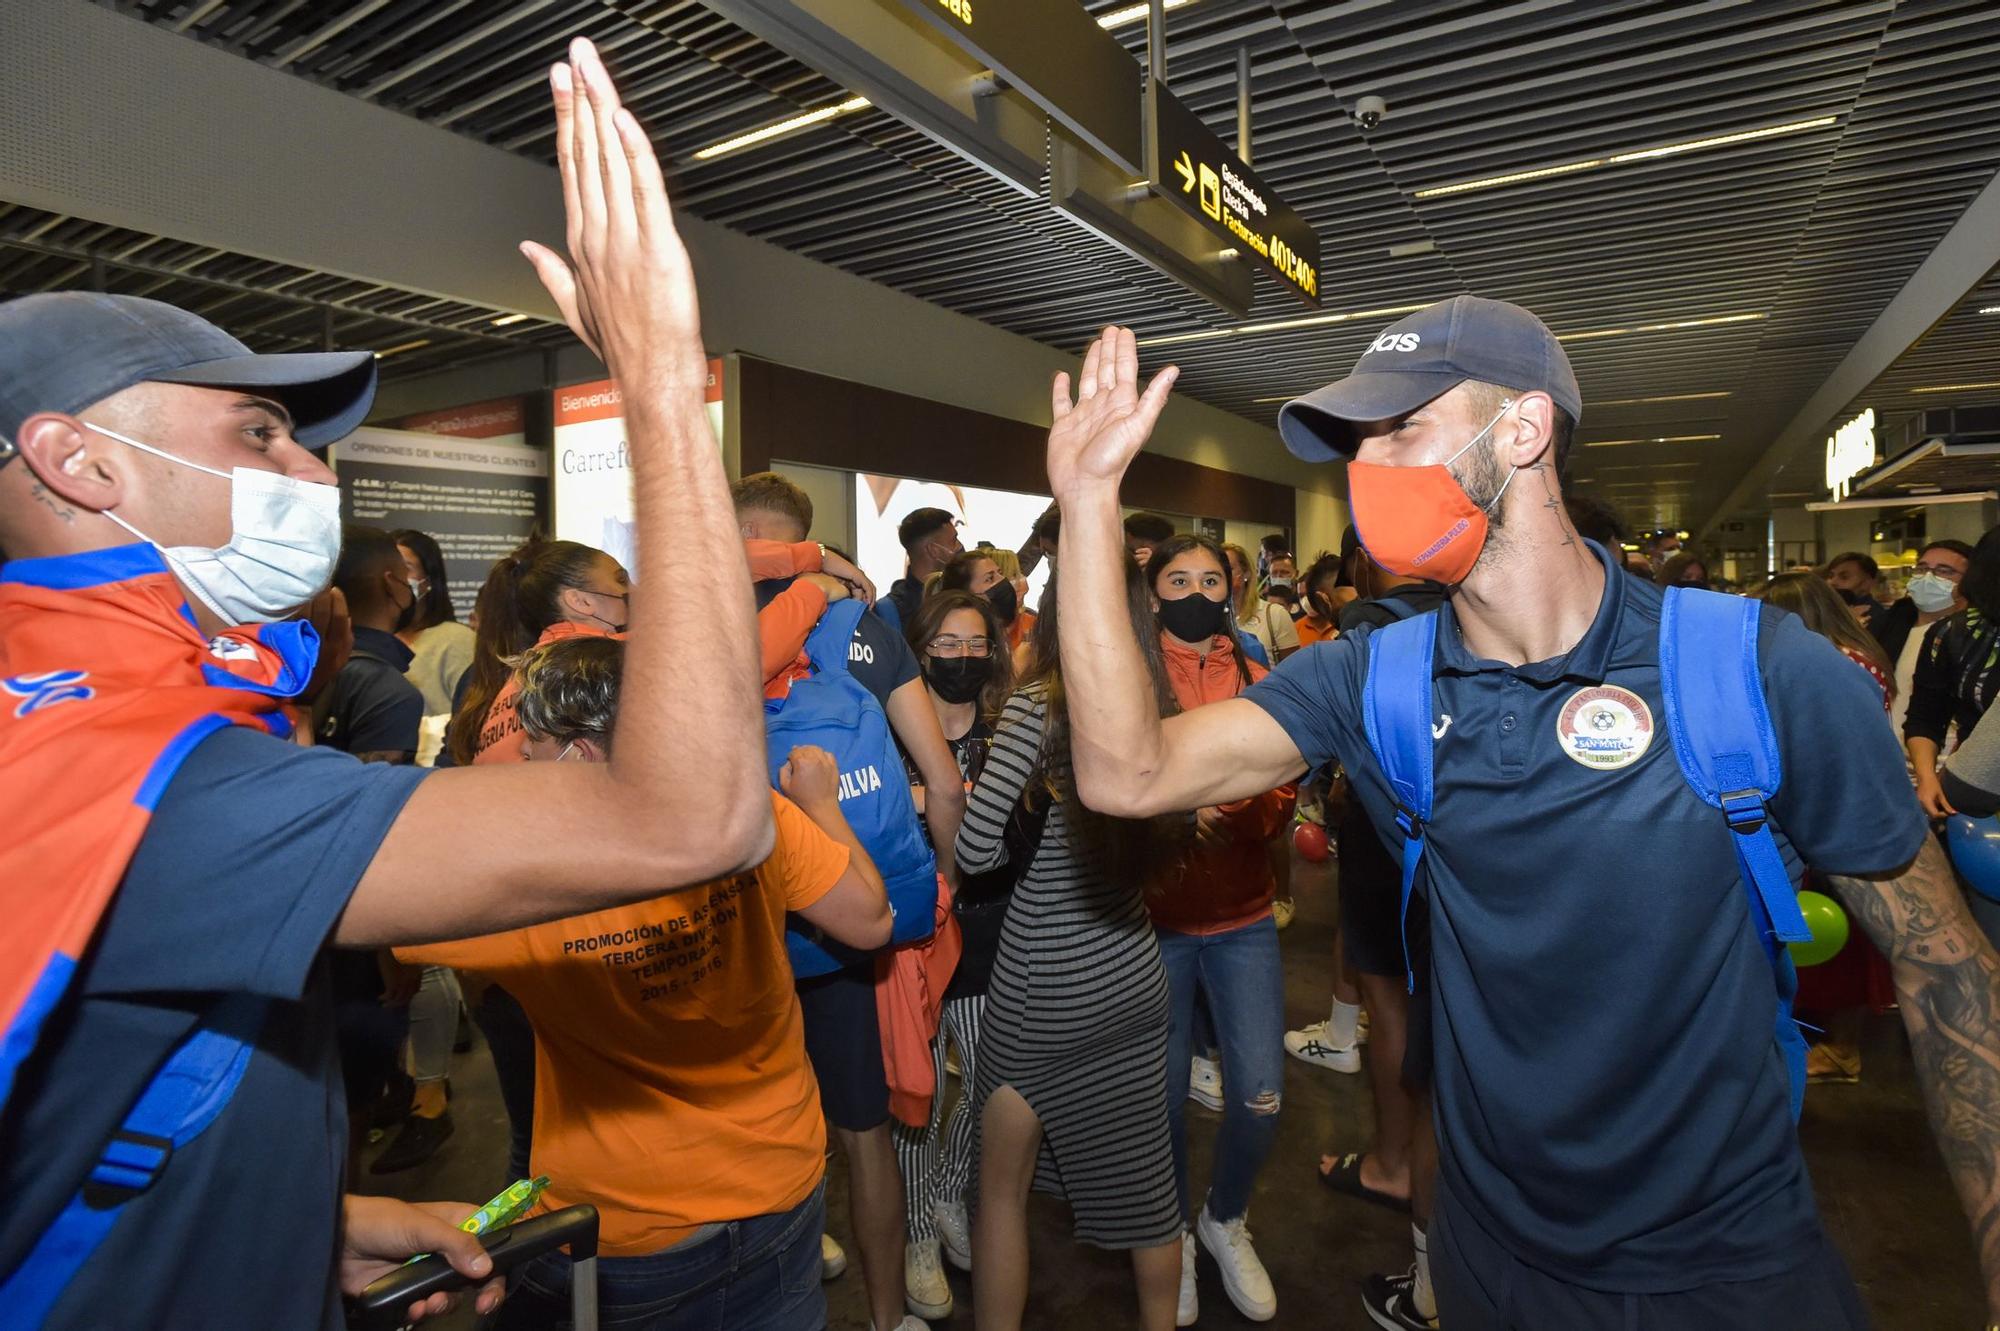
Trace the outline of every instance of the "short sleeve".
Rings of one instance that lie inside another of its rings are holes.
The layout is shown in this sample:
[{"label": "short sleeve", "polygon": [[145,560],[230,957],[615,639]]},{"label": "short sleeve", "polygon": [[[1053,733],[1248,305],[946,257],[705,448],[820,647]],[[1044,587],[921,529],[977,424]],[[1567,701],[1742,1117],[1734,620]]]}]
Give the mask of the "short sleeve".
[{"label": "short sleeve", "polygon": [[1264,613],[1270,625],[1273,652],[1287,652],[1298,648],[1301,644],[1297,628],[1289,613],[1267,601]]},{"label": "short sleeve", "polygon": [[100,932],[85,986],[95,994],[246,991],[280,999],[299,999],[313,963],[396,817],[426,771],[414,767],[362,763],[330,749],[306,749],[241,726],[211,735],[191,752],[161,797]]},{"label": "short sleeve", "polygon": [[1295,652],[1240,695],[1263,709],[1283,728],[1312,772],[1339,759],[1342,736],[1351,732],[1356,722],[1361,674],[1365,667],[1364,644],[1368,634],[1364,629]]},{"label": "short sleeve", "polygon": [[798,911],[811,907],[825,896],[846,874],[851,858],[850,849],[826,833],[790,800],[774,792],[773,800],[776,835],[773,853],[757,872],[767,888],[781,893],[787,910]]},{"label": "short sleeve", "polygon": [[1762,670],[1783,766],[1783,780],[1771,807],[1780,827],[1808,865],[1824,873],[1867,875],[1900,869],[1914,858],[1929,828],[1915,797],[1896,737],[1882,709],[1878,687],[1866,672],[1857,669],[1831,642],[1808,629],[1795,615],[1766,613],[1760,636]]},{"label": "short sleeve", "polygon": [[920,677],[920,669],[914,653],[901,634],[878,615],[863,614],[858,622],[850,652],[850,671],[886,709],[891,695],[905,684]]}]

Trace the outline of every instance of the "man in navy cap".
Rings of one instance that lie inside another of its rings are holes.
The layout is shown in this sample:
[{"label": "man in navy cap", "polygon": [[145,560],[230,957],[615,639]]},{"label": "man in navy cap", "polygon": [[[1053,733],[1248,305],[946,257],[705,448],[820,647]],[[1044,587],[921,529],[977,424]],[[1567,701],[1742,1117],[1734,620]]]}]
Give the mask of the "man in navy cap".
[{"label": "man in navy cap", "polygon": [[541,246],[524,247],[575,332],[603,356],[624,390],[641,543],[735,575],[633,598],[625,706],[612,763],[504,765],[426,774],[290,744],[280,703],[311,674],[316,635],[289,614],[325,588],[340,548],[334,474],[313,454],[361,422],[375,390],[371,352],[262,357],[196,316],[146,299],[81,293],[32,296],[0,305],[0,639],[0,919],[0,1197],[0,1322],[10,1327],[341,1327],[340,1299],[416,1252],[442,1250],[465,1275],[486,1276],[492,1263],[453,1223],[471,1209],[340,1196],[346,1143],[323,947],[371,948],[463,938],[624,904],[757,865],[772,845],[751,601],[726,483],[702,410],[705,364],[689,260],[675,233],[657,164],[587,42],[552,72],[575,269]]},{"label": "man in navy cap", "polygon": [[[1451,588],[1437,615],[1429,724],[1436,783],[1419,883],[1429,902],[1434,1097],[1442,1158],[1428,1249],[1436,1301],[1422,1276],[1369,1282],[1368,1311],[1381,1326],[1451,1328],[1865,1326],[1866,1313],[1820,1222],[1790,1112],[1773,965],[1754,927],[1729,825],[1693,791],[1662,741],[1661,591],[1617,574],[1616,555],[1579,539],[1561,503],[1560,476],[1582,398],[1559,341],[1520,307],[1464,295],[1406,317],[1377,336],[1347,378],[1285,406],[1279,428],[1290,450],[1311,461],[1345,462],[1355,526],[1377,564]],[[1117,484],[1167,399],[1171,366],[1140,394],[1133,334],[1113,327],[1088,349],[1073,401],[1067,376],[1057,376],[1048,468],[1064,516],[1063,645],[1078,793],[1112,816],[1141,817],[1238,800],[1340,759],[1384,841],[1400,847],[1396,802],[1364,731],[1362,702],[1375,633],[1365,627],[1297,654],[1240,699],[1160,720],[1136,643],[1116,627],[1123,589]],[[1792,617],[1770,612],[1760,621],[1758,665],[1785,778],[1768,805],[1792,876],[1801,862],[1832,875],[1850,910],[1894,965],[1916,1061],[2000,1311],[2000,1132],[1990,1108],[2000,1087],[1995,958],[1974,927],[1911,793],[1873,683]],[[1580,735],[1580,706],[1593,701],[1612,730]]]}]

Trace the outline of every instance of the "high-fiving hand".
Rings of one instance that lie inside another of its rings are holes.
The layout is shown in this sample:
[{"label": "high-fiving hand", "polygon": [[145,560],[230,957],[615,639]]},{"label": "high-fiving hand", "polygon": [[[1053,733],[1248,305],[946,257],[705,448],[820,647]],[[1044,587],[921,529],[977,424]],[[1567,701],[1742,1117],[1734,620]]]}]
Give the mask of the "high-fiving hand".
[{"label": "high-fiving hand", "polygon": [[1074,403],[1069,374],[1059,372],[1053,384],[1053,421],[1048,444],[1048,473],[1054,496],[1059,502],[1095,482],[1115,485],[1150,435],[1177,378],[1178,367],[1165,366],[1140,395],[1138,388],[1138,361],[1135,336],[1129,328],[1111,326],[1089,346],[1076,383]]},{"label": "high-fiving hand", "polygon": [[520,246],[575,334],[604,360],[627,398],[661,389],[701,391],[707,373],[692,266],[675,228],[660,166],[644,130],[623,105],[593,44],[579,37],[571,42],[568,61],[551,67],[550,82],[557,122],[557,154],[564,195],[568,260],[534,241]]}]

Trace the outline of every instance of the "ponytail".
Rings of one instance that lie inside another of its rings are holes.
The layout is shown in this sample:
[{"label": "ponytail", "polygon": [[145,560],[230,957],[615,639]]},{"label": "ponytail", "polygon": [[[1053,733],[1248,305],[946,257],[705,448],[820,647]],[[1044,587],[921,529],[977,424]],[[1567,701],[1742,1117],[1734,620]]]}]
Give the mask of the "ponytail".
[{"label": "ponytail", "polygon": [[475,611],[478,624],[474,657],[462,701],[449,724],[451,758],[456,765],[470,765],[479,750],[480,736],[493,703],[511,675],[514,660],[534,646],[546,629],[563,618],[559,600],[562,589],[582,586],[601,551],[573,541],[550,541],[535,535],[495,563],[477,597]]}]

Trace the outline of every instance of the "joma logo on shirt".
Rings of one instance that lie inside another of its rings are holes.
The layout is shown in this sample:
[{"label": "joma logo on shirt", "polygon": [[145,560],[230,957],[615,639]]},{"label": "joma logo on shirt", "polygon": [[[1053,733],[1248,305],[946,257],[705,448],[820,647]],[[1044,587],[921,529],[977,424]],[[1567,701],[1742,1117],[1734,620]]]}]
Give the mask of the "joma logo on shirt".
[{"label": "joma logo on shirt", "polygon": [[871,765],[854,771],[841,773],[839,783],[839,799],[843,801],[880,790],[883,783],[876,766]]}]

